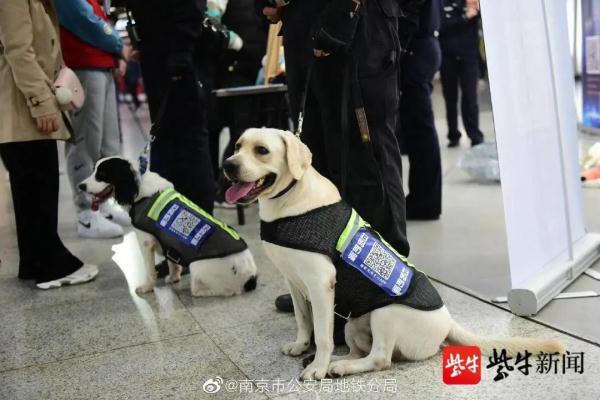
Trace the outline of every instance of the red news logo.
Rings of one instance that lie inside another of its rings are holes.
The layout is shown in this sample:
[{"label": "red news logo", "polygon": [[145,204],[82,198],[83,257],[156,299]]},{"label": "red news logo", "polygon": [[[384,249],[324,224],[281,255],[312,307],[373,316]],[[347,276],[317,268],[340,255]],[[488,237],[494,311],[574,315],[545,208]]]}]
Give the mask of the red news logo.
[{"label": "red news logo", "polygon": [[443,371],[443,383],[450,385],[473,385],[478,384],[481,380],[481,352],[479,348],[475,346],[448,346],[443,349],[442,367]]}]

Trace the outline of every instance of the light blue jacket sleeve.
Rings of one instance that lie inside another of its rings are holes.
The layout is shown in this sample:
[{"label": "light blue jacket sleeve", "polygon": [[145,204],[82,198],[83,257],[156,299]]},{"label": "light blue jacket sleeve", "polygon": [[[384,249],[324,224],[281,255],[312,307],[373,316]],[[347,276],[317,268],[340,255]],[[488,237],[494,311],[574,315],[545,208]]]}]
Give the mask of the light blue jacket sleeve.
[{"label": "light blue jacket sleeve", "polygon": [[85,0],[55,0],[60,25],[83,41],[95,47],[116,55],[120,55],[123,47],[123,43],[117,31],[107,22],[103,20],[95,14],[91,5]]}]

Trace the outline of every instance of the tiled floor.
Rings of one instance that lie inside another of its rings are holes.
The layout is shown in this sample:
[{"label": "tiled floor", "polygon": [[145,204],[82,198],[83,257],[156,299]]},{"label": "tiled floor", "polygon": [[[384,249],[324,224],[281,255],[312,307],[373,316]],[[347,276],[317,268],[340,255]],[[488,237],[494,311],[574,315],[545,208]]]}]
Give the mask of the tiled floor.
[{"label": "tiled floor", "polygon": [[[494,372],[484,368],[482,382],[475,386],[448,386],[443,384],[441,354],[426,361],[397,363],[389,370],[324,383],[320,393],[314,393],[310,384],[298,385],[295,380],[301,371],[301,360],[283,356],[278,349],[295,335],[293,316],[276,312],[272,300],[286,289],[277,271],[264,255],[258,239],[258,218],[255,206],[247,210],[248,224],[239,228],[254,252],[260,271],[259,284],[256,291],[234,298],[191,298],[188,277],[175,286],[159,285],[153,294],[138,297],[133,290],[140,281],[141,267],[133,235],[129,232],[122,240],[90,241],[77,238],[67,179],[63,175],[60,202],[60,233],[69,247],[86,261],[100,264],[99,277],[90,284],[44,292],[16,279],[17,253],[8,184],[0,170],[0,349],[0,399],[164,399],[255,398],[318,399],[322,398],[491,399],[593,399],[600,389],[600,351],[598,347],[521,318],[443,285],[436,284],[453,316],[466,327],[482,334],[552,337],[563,340],[571,351],[586,353],[584,374],[541,375],[533,370],[528,377],[515,370],[505,380],[493,382]],[[465,148],[444,152],[445,190],[444,216],[440,222],[408,224],[414,258],[426,271],[460,275],[495,291],[503,273],[493,271],[505,270],[506,250],[503,234],[502,206],[498,187],[473,185],[457,174],[455,163]],[[126,154],[135,154],[143,144],[135,123],[126,109],[122,108]],[[223,380],[220,392],[211,395],[205,392],[207,379],[219,383],[217,376]],[[235,211],[219,211],[219,216],[235,225]],[[488,127],[491,122],[490,112],[484,110],[482,117]],[[366,393],[371,385],[376,386],[381,393]],[[146,115],[141,111],[141,124],[147,128]],[[468,213],[476,204],[480,213]],[[328,388],[339,392],[327,393]]]}]

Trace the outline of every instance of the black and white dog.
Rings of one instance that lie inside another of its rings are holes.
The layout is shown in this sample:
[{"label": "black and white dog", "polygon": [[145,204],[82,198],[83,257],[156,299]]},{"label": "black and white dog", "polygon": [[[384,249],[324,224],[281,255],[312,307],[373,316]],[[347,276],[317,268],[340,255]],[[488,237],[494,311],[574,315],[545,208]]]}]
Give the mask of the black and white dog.
[{"label": "black and white dog", "polygon": [[[173,184],[155,173],[148,171],[141,175],[135,165],[129,161],[119,157],[110,157],[99,160],[96,164],[92,175],[79,184],[79,188],[93,196],[95,203],[100,203],[112,197],[128,210],[148,198],[152,198],[165,191],[172,190]],[[240,251],[226,255],[200,259],[189,264],[191,277],[191,291],[193,296],[231,296],[255,289],[257,278],[257,269],[252,254],[240,237],[243,247]],[[155,235],[136,228],[135,230],[142,254],[146,272],[146,282],[135,290],[139,294],[151,292],[155,286],[156,276],[154,253],[163,254],[161,243]],[[168,259],[169,269],[169,274],[165,279],[165,283],[174,283],[180,280],[182,266]],[[226,227],[230,231],[237,234],[233,229]]]}]

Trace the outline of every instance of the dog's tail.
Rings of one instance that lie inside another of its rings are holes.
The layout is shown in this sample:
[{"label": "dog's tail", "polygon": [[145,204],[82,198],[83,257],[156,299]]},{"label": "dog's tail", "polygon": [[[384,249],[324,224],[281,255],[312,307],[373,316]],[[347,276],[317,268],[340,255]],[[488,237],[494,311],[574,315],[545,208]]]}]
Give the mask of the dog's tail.
[{"label": "dog's tail", "polygon": [[447,341],[451,344],[476,346],[480,348],[482,353],[490,356],[495,348],[499,352],[505,349],[507,354],[513,356],[520,352],[522,353],[526,350],[533,354],[537,354],[541,352],[548,353],[565,353],[565,346],[559,341],[555,339],[541,339],[518,337],[511,337],[503,338],[478,336],[462,327],[457,322],[453,321],[450,331],[447,337]]}]

